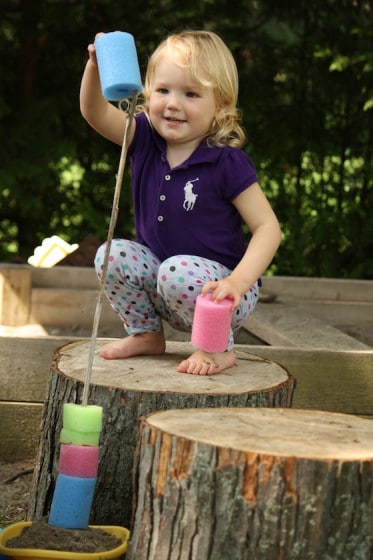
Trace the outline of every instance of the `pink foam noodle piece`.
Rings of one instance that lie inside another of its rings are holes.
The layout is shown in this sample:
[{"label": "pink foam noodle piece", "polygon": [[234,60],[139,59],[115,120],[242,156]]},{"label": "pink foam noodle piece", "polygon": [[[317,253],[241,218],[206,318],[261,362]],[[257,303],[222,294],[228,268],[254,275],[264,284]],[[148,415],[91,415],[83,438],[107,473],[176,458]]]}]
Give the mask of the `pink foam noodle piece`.
[{"label": "pink foam noodle piece", "polygon": [[197,298],[193,322],[191,341],[194,346],[208,352],[222,352],[227,349],[232,317],[232,300],[227,298],[218,302],[212,300],[211,293],[204,296],[200,294]]},{"label": "pink foam noodle piece", "polygon": [[86,478],[97,478],[99,458],[99,447],[61,444],[60,448],[59,467],[59,472],[64,475]]}]

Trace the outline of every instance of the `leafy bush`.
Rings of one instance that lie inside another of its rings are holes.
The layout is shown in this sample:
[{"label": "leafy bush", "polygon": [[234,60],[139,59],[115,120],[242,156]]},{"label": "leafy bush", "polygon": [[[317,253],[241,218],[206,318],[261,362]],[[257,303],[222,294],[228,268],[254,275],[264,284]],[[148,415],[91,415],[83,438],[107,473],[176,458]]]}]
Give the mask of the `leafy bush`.
[{"label": "leafy bush", "polygon": [[[372,189],[373,101],[371,97],[373,72],[372,23],[373,6],[371,1],[323,0],[296,3],[284,0],[202,1],[181,4],[167,0],[150,1],[140,11],[136,2],[116,3],[105,0],[3,0],[0,27],[0,58],[2,81],[0,96],[0,205],[0,259],[27,258],[46,236],[57,234],[70,242],[78,242],[90,235],[106,238],[120,150],[91,131],[80,115],[78,98],[87,45],[98,31],[127,30],[135,35],[141,68],[145,70],[148,55],[167,33],[187,27],[211,29],[219,33],[231,48],[238,65],[241,83],[239,102],[248,136],[247,150],[257,167],[262,185],[283,225],[284,240],[269,272],[276,274],[360,278],[373,278],[372,223]],[[117,235],[133,236],[133,219],[127,170],[121,200]]]}]

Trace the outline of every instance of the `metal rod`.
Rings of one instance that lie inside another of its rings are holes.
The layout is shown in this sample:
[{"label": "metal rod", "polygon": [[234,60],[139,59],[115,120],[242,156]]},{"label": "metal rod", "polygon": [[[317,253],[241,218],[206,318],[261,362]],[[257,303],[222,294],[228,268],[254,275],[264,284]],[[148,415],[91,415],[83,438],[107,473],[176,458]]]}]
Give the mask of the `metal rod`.
[{"label": "metal rod", "polygon": [[125,166],[129,144],[129,139],[138,96],[136,93],[129,103],[128,113],[119,164],[113,200],[113,204],[105,250],[101,277],[98,292],[93,323],[87,371],[86,373],[82,397],[82,405],[85,406],[88,404],[88,396],[93,364],[99,323],[101,314],[103,294],[107,276],[108,264],[113,236],[118,216],[120,195],[122,185]]}]

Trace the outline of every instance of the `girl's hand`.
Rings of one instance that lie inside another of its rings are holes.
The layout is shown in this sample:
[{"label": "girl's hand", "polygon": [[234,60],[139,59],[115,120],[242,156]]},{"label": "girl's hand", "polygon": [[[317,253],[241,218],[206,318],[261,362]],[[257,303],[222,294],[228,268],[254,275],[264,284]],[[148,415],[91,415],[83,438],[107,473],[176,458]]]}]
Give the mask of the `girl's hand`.
[{"label": "girl's hand", "polygon": [[212,299],[218,302],[226,298],[232,299],[232,311],[238,308],[240,304],[242,296],[247,290],[242,294],[240,290],[236,283],[235,283],[229,276],[221,280],[208,282],[203,286],[201,294],[205,295],[209,292],[212,292]]}]

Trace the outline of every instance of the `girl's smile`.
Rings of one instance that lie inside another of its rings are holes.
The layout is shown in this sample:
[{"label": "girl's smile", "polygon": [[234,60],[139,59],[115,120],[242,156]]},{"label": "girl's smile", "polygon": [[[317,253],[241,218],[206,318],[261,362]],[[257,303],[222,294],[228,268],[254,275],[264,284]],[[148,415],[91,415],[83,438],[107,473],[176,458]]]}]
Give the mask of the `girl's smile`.
[{"label": "girl's smile", "polygon": [[176,126],[185,123],[185,122],[186,121],[177,119],[170,117],[165,117],[165,119],[169,124],[171,126]]}]

